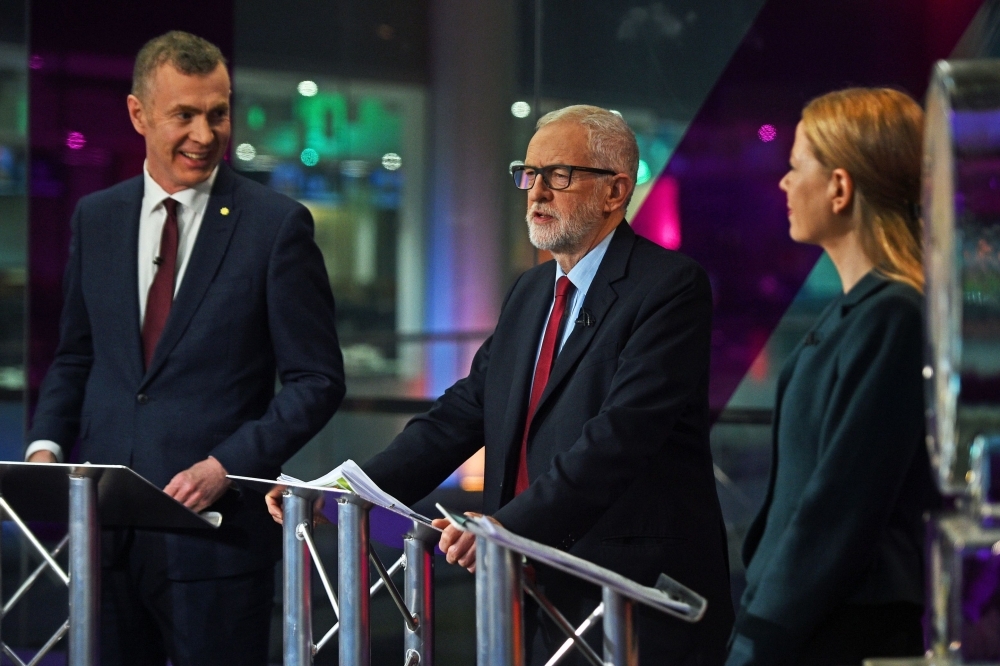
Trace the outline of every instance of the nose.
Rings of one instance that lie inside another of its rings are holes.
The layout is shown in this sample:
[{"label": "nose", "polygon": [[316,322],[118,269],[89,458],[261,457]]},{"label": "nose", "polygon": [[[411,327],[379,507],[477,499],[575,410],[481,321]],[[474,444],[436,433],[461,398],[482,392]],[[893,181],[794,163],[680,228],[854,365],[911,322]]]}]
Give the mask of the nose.
[{"label": "nose", "polygon": [[541,174],[538,173],[532,186],[527,192],[528,200],[529,204],[537,202],[544,202],[552,200],[552,190],[546,184]]},{"label": "nose", "polygon": [[788,191],[788,185],[787,183],[789,175],[786,173],[779,182],[779,189],[787,193]]},{"label": "nose", "polygon": [[214,135],[208,121],[207,117],[202,114],[198,114],[192,122],[190,127],[189,138],[202,145],[206,145],[212,142]]}]

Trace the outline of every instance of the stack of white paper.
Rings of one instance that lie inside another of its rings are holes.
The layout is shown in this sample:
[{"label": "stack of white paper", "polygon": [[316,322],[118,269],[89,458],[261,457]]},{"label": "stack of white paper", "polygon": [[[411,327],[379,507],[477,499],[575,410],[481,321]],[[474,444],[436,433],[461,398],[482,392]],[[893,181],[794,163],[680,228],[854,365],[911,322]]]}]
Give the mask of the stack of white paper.
[{"label": "stack of white paper", "polygon": [[371,503],[402,514],[420,522],[430,525],[430,519],[418,514],[387,493],[380,489],[354,461],[349,459],[323,476],[311,481],[303,481],[282,473],[277,479],[279,483],[291,483],[323,488],[335,488],[351,492]]}]

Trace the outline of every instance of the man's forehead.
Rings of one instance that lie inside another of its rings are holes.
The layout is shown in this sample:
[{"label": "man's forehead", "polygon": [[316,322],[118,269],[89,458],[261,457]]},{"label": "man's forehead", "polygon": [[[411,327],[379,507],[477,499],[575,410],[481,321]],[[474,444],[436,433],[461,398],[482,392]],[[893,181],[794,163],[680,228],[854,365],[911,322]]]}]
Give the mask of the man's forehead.
[{"label": "man's forehead", "polygon": [[586,156],[589,152],[588,132],[585,126],[578,123],[567,121],[557,121],[544,126],[538,130],[529,143],[527,151],[528,155],[537,154],[548,155],[552,153]]},{"label": "man's forehead", "polygon": [[161,64],[152,72],[148,82],[154,87],[159,86],[192,88],[223,87],[228,95],[231,87],[228,71],[221,63],[212,71],[207,73],[185,73],[168,61]]}]

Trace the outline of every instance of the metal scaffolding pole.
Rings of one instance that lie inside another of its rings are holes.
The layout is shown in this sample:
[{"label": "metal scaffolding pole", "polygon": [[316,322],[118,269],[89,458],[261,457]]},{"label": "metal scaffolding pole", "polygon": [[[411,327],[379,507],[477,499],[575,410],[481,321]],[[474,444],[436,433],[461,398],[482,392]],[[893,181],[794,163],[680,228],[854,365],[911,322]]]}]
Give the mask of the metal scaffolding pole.
[{"label": "metal scaffolding pole", "polygon": [[83,476],[69,475],[69,637],[68,654],[70,666],[93,666],[97,664],[98,635],[99,585],[100,570],[98,557],[99,531],[97,513],[97,484],[94,478]]},{"label": "metal scaffolding pole", "polygon": [[298,535],[299,526],[303,525],[310,531],[312,522],[312,499],[296,494],[295,489],[291,489],[283,496],[283,565],[284,569],[283,584],[284,615],[283,654],[285,666],[310,666],[312,662],[312,632],[310,555],[305,543]]},{"label": "metal scaffolding pole", "polygon": [[486,664],[490,666],[524,666],[525,650],[524,637],[522,581],[522,558],[520,554],[501,546],[493,541],[488,541],[485,545],[489,569],[487,581],[489,613],[488,640],[489,645]]},{"label": "metal scaffolding pole", "polygon": [[370,666],[370,624],[369,559],[369,511],[372,505],[354,495],[343,495],[338,498],[338,579],[340,599],[339,662],[341,666]]},{"label": "metal scaffolding pole", "polygon": [[603,587],[603,601],[605,609],[603,624],[604,628],[604,659],[611,666],[638,666],[638,640],[635,625],[635,602],[610,588]]},{"label": "metal scaffolding pole", "polygon": [[404,539],[405,574],[404,591],[406,607],[417,619],[416,632],[404,627],[404,656],[407,661],[411,659],[411,651],[416,653],[418,666],[434,666],[434,644],[433,637],[434,617],[433,613],[434,605],[434,551],[437,533],[415,523],[413,532]]},{"label": "metal scaffolding pole", "polygon": [[475,573],[476,595],[477,661],[477,666],[490,666],[489,657],[489,646],[490,608],[489,590],[488,581],[490,580],[489,565],[487,558],[487,548],[488,540],[484,537],[476,536],[476,569]]}]

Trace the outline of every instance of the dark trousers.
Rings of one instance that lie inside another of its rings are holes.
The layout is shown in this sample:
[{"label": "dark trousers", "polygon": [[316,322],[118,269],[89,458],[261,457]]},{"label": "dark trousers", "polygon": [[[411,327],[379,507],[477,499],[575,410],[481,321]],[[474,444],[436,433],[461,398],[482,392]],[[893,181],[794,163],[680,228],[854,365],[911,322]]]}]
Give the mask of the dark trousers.
[{"label": "dark trousers", "polygon": [[921,621],[923,610],[922,606],[905,602],[896,602],[887,604],[871,605],[858,605],[846,604],[837,608],[824,621],[801,650],[796,663],[802,666],[827,666],[860,665],[866,658],[918,657],[924,653],[923,636]]},{"label": "dark trousers", "polygon": [[168,658],[173,666],[218,666],[236,664],[243,666],[267,666],[270,629],[274,592],[274,572],[272,567],[231,577],[191,581],[170,580],[166,574],[161,538],[151,533],[130,531],[120,538],[111,562],[106,558],[102,571],[101,638],[101,666],[165,666]]}]

